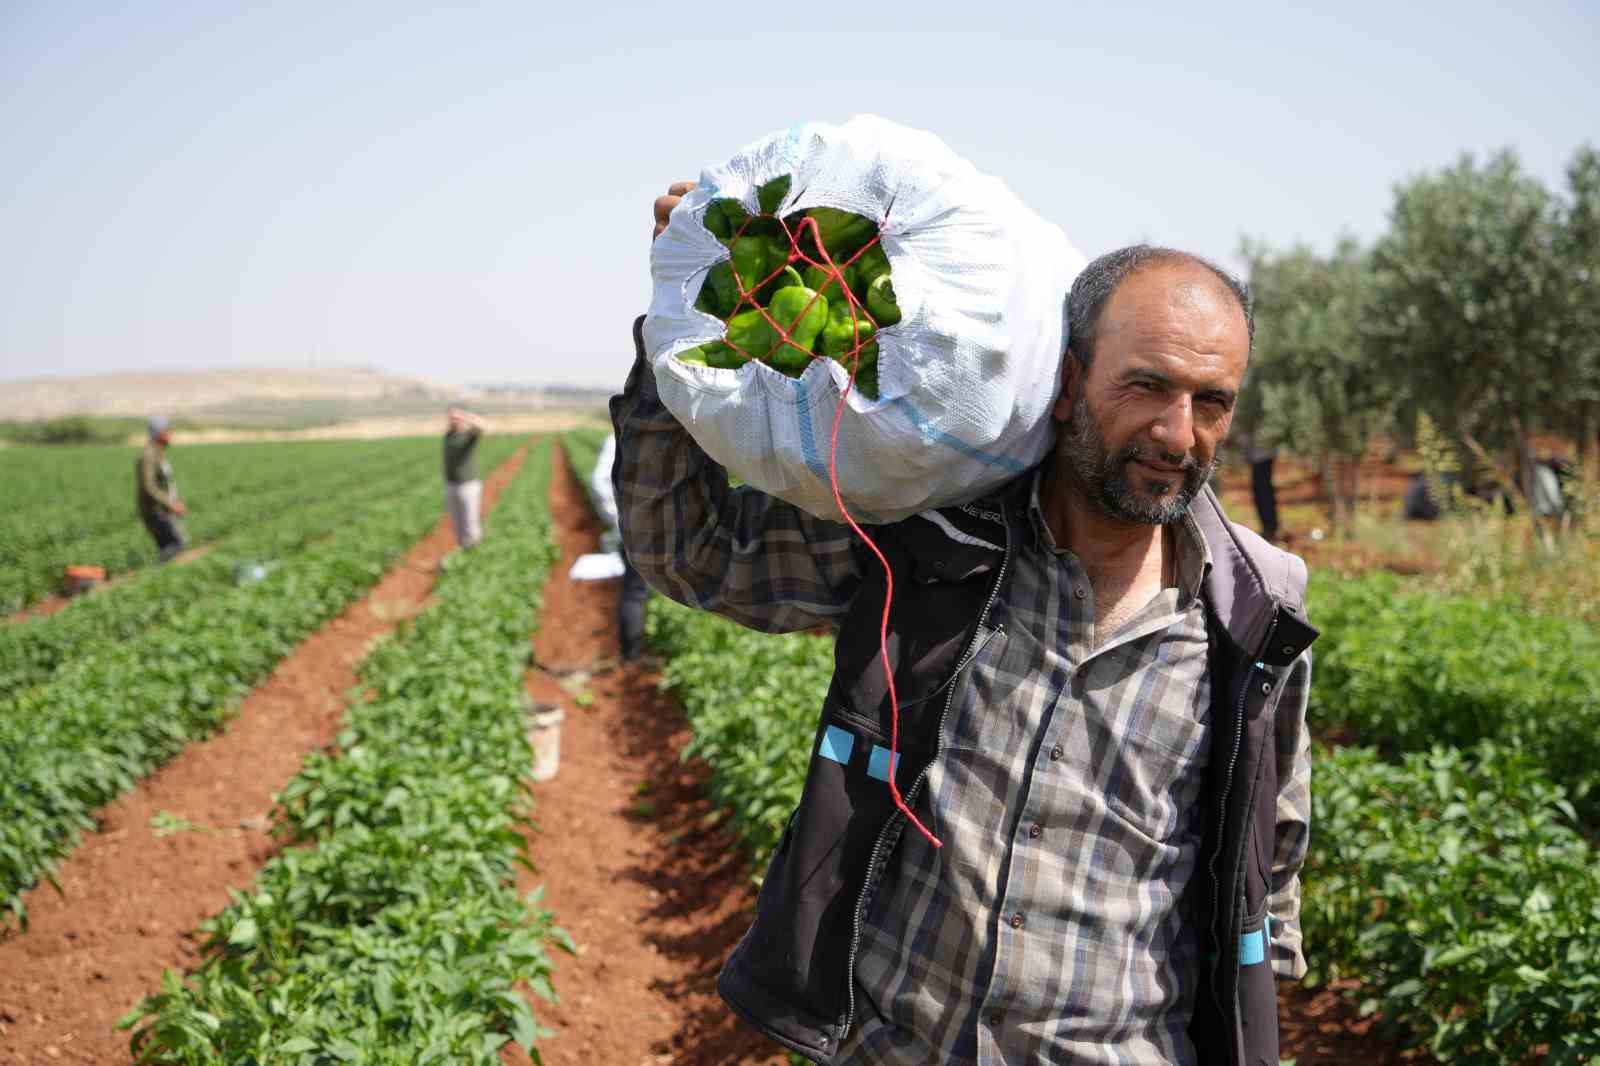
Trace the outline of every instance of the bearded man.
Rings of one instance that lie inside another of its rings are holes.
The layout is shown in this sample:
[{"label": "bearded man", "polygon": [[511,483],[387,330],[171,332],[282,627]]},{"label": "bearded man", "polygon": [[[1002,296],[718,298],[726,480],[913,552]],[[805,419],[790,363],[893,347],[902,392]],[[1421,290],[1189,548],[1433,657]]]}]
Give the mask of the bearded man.
[{"label": "bearded man", "polygon": [[[891,709],[878,648],[886,578],[850,530],[729,480],[660,402],[635,322],[636,363],[622,394],[611,400],[620,527],[629,559],[661,593],[766,632],[835,627],[836,671],[821,711],[804,793],[761,886],[754,923],[724,966],[717,989],[736,1012],[780,1043],[825,1064],[1053,1064],[1274,1066],[1279,1061],[1274,979],[1303,975],[1298,880],[1308,840],[1310,766],[1305,714],[1315,630],[1304,619],[1305,564],[1227,520],[1209,484],[1250,355],[1253,326],[1246,288],[1216,265],[1177,250],[1135,245],[1095,259],[1072,286],[1053,454],[994,496],[870,530],[896,575],[888,644],[899,697],[898,761],[889,759]],[[942,846],[908,826],[885,784],[891,772],[910,809]],[[657,201],[657,232],[686,185]]]}]

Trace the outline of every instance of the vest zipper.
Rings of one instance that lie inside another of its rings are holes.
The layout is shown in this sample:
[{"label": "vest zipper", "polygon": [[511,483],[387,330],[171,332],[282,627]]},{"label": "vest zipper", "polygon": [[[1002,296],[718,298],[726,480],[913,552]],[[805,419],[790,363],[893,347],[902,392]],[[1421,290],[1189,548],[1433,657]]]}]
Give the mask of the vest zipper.
[{"label": "vest zipper", "polygon": [[[1223,952],[1228,946],[1220,943],[1217,925],[1220,908],[1220,886],[1217,876],[1217,864],[1226,843],[1226,806],[1245,731],[1245,707],[1250,684],[1254,676],[1254,665],[1247,667],[1245,676],[1240,685],[1233,744],[1219,799],[1219,829],[1217,843],[1208,863],[1213,886],[1212,935],[1217,944],[1216,956],[1212,963],[1211,985],[1214,998],[1217,997],[1216,979]],[[1278,622],[1278,614],[1276,608],[1261,649],[1269,648]]]},{"label": "vest zipper", "polygon": [[[852,1027],[856,1006],[854,991],[854,967],[862,934],[866,896],[891,835],[905,823],[896,810],[875,841],[867,870],[867,878],[858,897],[854,913],[852,938],[847,960],[847,1011],[838,1041],[843,1042]],[[1005,522],[1006,546],[996,578],[968,645],[951,680],[938,724],[934,760],[940,755],[945,725],[956,693],[955,677],[972,662],[979,650],[978,640],[1005,578],[1011,554],[1011,524],[1008,516]],[[931,758],[902,798],[909,808],[920,793],[932,764]]]}]

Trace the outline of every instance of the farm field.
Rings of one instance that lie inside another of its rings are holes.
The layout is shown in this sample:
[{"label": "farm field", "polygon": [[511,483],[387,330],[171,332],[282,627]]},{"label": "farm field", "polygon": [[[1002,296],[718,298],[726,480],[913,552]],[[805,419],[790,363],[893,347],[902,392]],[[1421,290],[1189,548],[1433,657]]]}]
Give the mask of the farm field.
[{"label": "farm field", "polygon": [[[619,669],[614,636],[615,583],[572,583],[565,568],[599,539],[584,487],[602,434],[580,430],[554,442],[495,441],[483,547],[448,559],[431,448],[411,443],[333,499],[304,500],[227,535],[202,559],[134,573],[50,616],[0,628],[0,744],[18,770],[0,782],[0,868],[10,916],[0,938],[0,1062],[135,1062],[161,1062],[646,1062],[777,1066],[792,1060],[733,1018],[713,993],[714,974],[747,924],[755,883],[797,800],[833,658],[830,638],[812,633],[768,638],[655,598],[649,618],[653,657],[643,668]],[[1303,912],[1311,979],[1279,995],[1284,1058],[1298,1063],[1587,1062],[1600,1038],[1600,876],[1593,851],[1596,783],[1581,740],[1594,730],[1600,663],[1592,631],[1518,606],[1441,595],[1407,577],[1317,573],[1309,607],[1322,631],[1311,715],[1317,738],[1314,829]],[[565,709],[560,775],[530,785],[526,709],[535,700]],[[241,563],[271,562],[262,581],[240,581]]]},{"label": "farm field", "polygon": [[[10,505],[0,517],[0,615],[15,612],[54,592],[66,564],[101,565],[113,578],[153,563],[156,549],[136,517],[134,471],[140,449],[127,446],[61,446],[0,449],[0,490]],[[184,446],[180,440],[169,453],[180,494],[190,511],[183,519],[194,549],[283,517],[295,522],[297,510],[343,499],[370,498],[376,482],[409,475],[415,484],[437,484],[438,439],[418,437],[376,441],[318,442]],[[485,463],[504,456],[512,438],[490,437],[485,441]]]}]

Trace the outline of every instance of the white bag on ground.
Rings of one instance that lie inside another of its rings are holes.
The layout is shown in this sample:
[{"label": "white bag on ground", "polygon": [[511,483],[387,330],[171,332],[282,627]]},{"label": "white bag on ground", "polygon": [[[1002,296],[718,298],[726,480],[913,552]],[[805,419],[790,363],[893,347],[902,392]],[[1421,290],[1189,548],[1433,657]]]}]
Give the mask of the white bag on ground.
[{"label": "white bag on ground", "polygon": [[879,399],[871,400],[852,389],[839,428],[837,475],[846,506],[860,522],[891,522],[933,507],[970,501],[1028,469],[1044,456],[1054,436],[1051,415],[1066,338],[1064,302],[1084,259],[1057,227],[1031,212],[997,179],[982,175],[935,136],[864,115],[839,126],[810,123],[767,137],[703,173],[698,187],[682,200],[652,249],[653,298],[643,331],[661,399],[711,457],[745,482],[824,518],[840,518],[829,483],[828,458],[834,415],[849,373],[831,358],[817,357],[798,380],[755,361],[733,370],[682,363],[676,353],[724,335],[722,321],[693,309],[706,273],[729,253],[703,226],[703,214],[713,198],[734,197],[755,214],[757,186],[786,173],[794,177],[779,216],[821,205],[848,210],[878,221],[903,320],[878,332]]}]

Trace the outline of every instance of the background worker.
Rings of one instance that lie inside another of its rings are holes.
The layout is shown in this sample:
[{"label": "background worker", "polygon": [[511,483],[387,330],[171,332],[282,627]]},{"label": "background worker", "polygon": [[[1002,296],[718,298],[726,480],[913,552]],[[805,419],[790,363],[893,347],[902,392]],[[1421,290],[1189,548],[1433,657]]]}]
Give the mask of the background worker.
[{"label": "background worker", "polygon": [[175,480],[166,452],[172,436],[169,419],[157,416],[148,419],[148,441],[136,464],[137,504],[142,522],[155,540],[159,562],[165,563],[187,547],[188,539],[179,517],[186,513],[186,507],[179,498]]},{"label": "background worker", "polygon": [[618,530],[618,515],[613,474],[616,440],[613,433],[608,435],[598,454],[591,478],[591,495],[598,513],[607,528],[602,537],[602,550],[619,552],[624,564],[623,582],[618,604],[617,624],[621,657],[624,663],[636,662],[643,654],[646,605],[653,591],[629,561]]},{"label": "background worker", "polygon": [[476,469],[475,450],[487,426],[481,418],[460,406],[451,406],[448,410],[448,426],[443,442],[443,454],[446,508],[451,517],[457,542],[461,548],[473,548],[482,538],[481,518],[482,484]]}]

